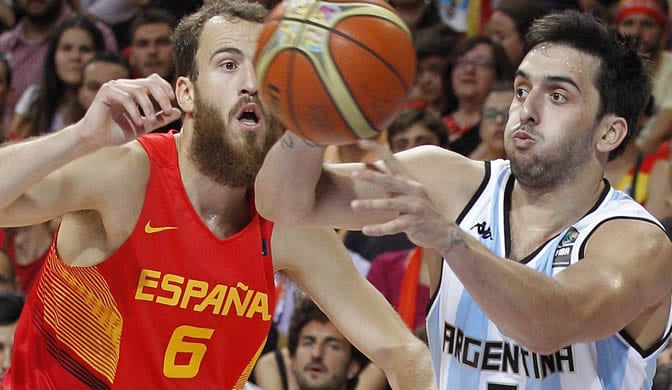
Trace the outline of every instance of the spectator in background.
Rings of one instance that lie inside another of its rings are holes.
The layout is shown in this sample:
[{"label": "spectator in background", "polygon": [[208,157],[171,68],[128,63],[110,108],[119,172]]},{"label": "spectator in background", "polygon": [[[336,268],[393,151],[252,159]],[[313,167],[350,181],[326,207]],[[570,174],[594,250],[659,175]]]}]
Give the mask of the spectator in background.
[{"label": "spectator in background", "polygon": [[[9,130],[14,111],[14,107],[18,99],[30,85],[40,83],[47,50],[48,44],[57,26],[65,19],[73,15],[73,10],[65,0],[44,0],[40,1],[24,0],[16,0],[14,3],[18,14],[20,18],[14,27],[0,35],[0,52],[5,53],[9,61],[13,76],[11,85],[13,93],[8,96],[3,121],[4,130]],[[109,27],[101,22],[95,23],[103,33],[107,50],[117,51],[116,41]]]},{"label": "spectator in background", "polygon": [[486,34],[494,41],[498,43],[502,46],[511,65],[514,69],[518,67],[523,57],[523,45],[525,36],[530,26],[534,20],[541,17],[546,14],[547,8],[537,0],[508,0],[499,2],[486,26]]},{"label": "spectator in background", "polygon": [[615,23],[619,33],[636,38],[639,42],[639,50],[649,56],[652,62],[654,107],[653,115],[645,127],[641,131],[637,141],[639,148],[648,153],[654,153],[663,141],[669,138],[672,131],[672,82],[672,54],[664,49],[668,20],[667,13],[669,9],[665,0],[625,0],[620,2],[615,15]]},{"label": "spectator in background", "polygon": [[305,297],[298,301],[292,316],[287,347],[268,353],[260,358],[255,369],[255,377],[259,386],[265,390],[285,390],[289,389],[310,390],[318,389],[327,390],[351,390],[356,388],[359,373],[368,363],[366,357],[349,342],[318,307],[309,298]]},{"label": "spectator in background", "polygon": [[83,113],[77,103],[77,92],[81,82],[82,67],[87,60],[91,58],[96,51],[104,50],[105,46],[102,33],[90,18],[75,16],[65,20],[58,26],[50,40],[44,62],[42,80],[39,85],[34,85],[26,90],[15,108],[15,115],[10,132],[18,138],[22,139],[41,134],[57,131],[80,119]]},{"label": "spectator in background", "polygon": [[9,367],[11,362],[11,356],[14,344],[14,335],[17,323],[25,301],[25,296],[12,292],[7,293],[0,293],[0,380]]},{"label": "spectator in background", "polygon": [[[140,78],[149,77],[154,72],[175,86],[175,79],[173,57],[173,45],[171,36],[176,24],[175,18],[164,10],[153,8],[148,8],[141,11],[133,20],[130,31],[131,39],[131,45],[128,49],[128,57],[135,77]],[[154,131],[155,132],[165,132],[173,130],[179,130],[182,126],[181,118]]]},{"label": "spectator in background", "polygon": [[475,151],[471,153],[470,158],[478,160],[493,160],[506,158],[506,154],[504,148],[504,132],[508,118],[509,109],[514,96],[513,83],[508,80],[495,82],[485,101],[481,115],[482,119],[479,131],[481,142]]},{"label": "spectator in background", "polygon": [[164,10],[151,8],[141,11],[134,19],[130,28],[131,44],[129,56],[129,60],[136,77],[141,78],[147,77],[154,73],[174,84],[173,46],[171,36],[176,23],[175,18]]},{"label": "spectator in background", "polygon": [[126,79],[132,77],[130,65],[126,59],[120,54],[113,52],[106,51],[97,53],[85,63],[82,70],[81,85],[78,91],[78,101],[83,110],[87,110],[101,86],[108,81],[119,79]]},{"label": "spectator in background", "polygon": [[484,35],[465,39],[456,46],[451,56],[452,60],[446,70],[444,81],[446,103],[444,122],[449,131],[449,139],[452,150],[468,157],[480,144],[479,126],[481,119],[481,113],[484,102],[494,82],[498,80],[511,80],[513,76],[513,71],[502,47]]},{"label": "spectator in background", "polygon": [[408,98],[409,105],[414,106],[422,105],[427,109],[432,111],[438,116],[443,111],[444,99],[443,75],[451,51],[459,39],[458,34],[450,27],[442,25],[437,25],[419,31],[415,34],[414,39],[418,64],[415,81]]}]

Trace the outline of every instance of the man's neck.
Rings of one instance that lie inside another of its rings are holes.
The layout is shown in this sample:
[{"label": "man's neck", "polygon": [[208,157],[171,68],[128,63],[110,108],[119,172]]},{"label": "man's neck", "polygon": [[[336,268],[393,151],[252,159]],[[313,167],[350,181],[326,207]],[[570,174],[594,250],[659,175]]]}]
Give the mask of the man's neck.
[{"label": "man's neck", "polygon": [[238,232],[248,224],[251,217],[249,203],[250,189],[242,187],[231,187],[217,183],[210,178],[201,173],[189,156],[189,134],[184,134],[184,127],[183,132],[175,135],[177,145],[179,170],[186,194],[192,206],[206,225],[213,233],[221,238],[228,237]]}]

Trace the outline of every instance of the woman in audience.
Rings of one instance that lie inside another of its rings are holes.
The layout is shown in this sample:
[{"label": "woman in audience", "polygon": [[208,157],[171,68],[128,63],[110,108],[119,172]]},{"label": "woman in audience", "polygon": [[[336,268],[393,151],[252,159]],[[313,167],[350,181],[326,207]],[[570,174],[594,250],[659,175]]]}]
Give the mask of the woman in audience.
[{"label": "woman in audience", "polygon": [[513,78],[513,70],[502,47],[484,35],[465,39],[458,44],[452,54],[452,60],[447,67],[444,80],[446,105],[444,111],[444,123],[449,131],[449,140],[453,151],[468,156],[480,145],[479,127],[483,105],[495,81],[500,80],[509,80]]},{"label": "woman in audience", "polygon": [[82,67],[94,53],[105,49],[104,39],[102,33],[91,20],[85,17],[76,16],[65,20],[59,25],[50,41],[45,58],[45,65],[41,83],[28,88],[21,97],[15,108],[15,112],[11,127],[10,134],[15,138],[21,139],[41,134],[57,131],[79,119],[83,114],[81,106],[77,104],[77,91],[81,82]]}]

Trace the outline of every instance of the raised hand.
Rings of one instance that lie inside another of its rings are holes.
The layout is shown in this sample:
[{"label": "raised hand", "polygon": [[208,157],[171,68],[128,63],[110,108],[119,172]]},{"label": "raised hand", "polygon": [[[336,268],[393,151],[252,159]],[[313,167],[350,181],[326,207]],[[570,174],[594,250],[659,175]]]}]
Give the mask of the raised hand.
[{"label": "raised hand", "polygon": [[[171,101],[175,98],[172,86],[158,75],[154,74],[146,78],[115,80],[105,83],[100,89],[79,125],[83,142],[101,146],[110,146],[123,144],[157,128],[166,125],[180,117],[180,111],[172,106]],[[152,98],[160,110],[155,109]]]},{"label": "raised hand", "polygon": [[380,199],[357,199],[350,204],[354,210],[383,211],[396,213],[396,217],[384,223],[364,226],[362,230],[364,234],[371,236],[379,236],[404,232],[417,245],[427,248],[434,248],[440,252],[451,247],[455,239],[454,234],[459,229],[456,224],[443,215],[429,197],[424,186],[413,178],[394,155],[388,150],[373,141],[360,141],[360,147],[375,152],[383,162],[386,172],[373,165],[369,164],[366,169],[353,172],[353,177],[379,186],[387,192],[387,197]]}]

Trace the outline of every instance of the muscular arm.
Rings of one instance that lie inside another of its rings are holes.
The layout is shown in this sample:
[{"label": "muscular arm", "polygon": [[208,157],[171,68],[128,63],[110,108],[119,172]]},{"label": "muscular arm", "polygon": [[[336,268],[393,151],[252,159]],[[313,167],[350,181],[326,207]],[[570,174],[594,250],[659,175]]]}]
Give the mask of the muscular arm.
[{"label": "muscular arm", "polygon": [[550,353],[573,343],[598,340],[625,328],[644,350],[661,338],[666,324],[672,285],[672,246],[661,229],[647,222],[627,220],[614,220],[604,224],[596,230],[587,245],[584,259],[552,278],[512,261],[507,261],[494,255],[474,240],[457,230],[453,230],[451,237],[442,251],[449,265],[481,308],[504,333],[536,352]]},{"label": "muscular arm", "polygon": [[54,196],[63,195],[57,188],[41,187],[42,191],[28,191],[51,174],[68,163],[97,149],[93,146],[82,141],[76,129],[70,127],[51,135],[41,137],[18,143],[8,144],[0,149],[0,170],[4,173],[0,179],[0,226],[10,226],[16,224],[25,225],[48,220],[49,216],[35,215],[24,222],[12,217],[12,206],[18,203],[32,203],[37,206],[41,202]]},{"label": "muscular arm", "polygon": [[329,229],[300,228],[283,226],[275,224],[272,241],[273,256],[276,269],[285,271],[299,286],[303,288],[350,342],[361,351],[377,366],[382,369],[395,389],[435,389],[429,354],[425,345],[410,332],[383,296],[361,276],[357,272],[337,235]]},{"label": "muscular arm", "polygon": [[[357,163],[341,164],[322,164],[323,148],[308,143],[288,131],[270,150],[259,173],[255,184],[256,204],[261,214],[274,221],[284,223],[327,226],[359,231],[365,224],[387,221],[395,217],[395,213],[376,211],[352,211],[351,200],[385,197],[385,191],[378,186],[353,179],[352,173],[365,168],[364,164]],[[483,178],[483,165],[438,147],[424,146],[400,153],[396,156],[405,169],[420,182],[425,185],[438,206],[451,218],[456,218]],[[375,164],[378,169],[385,169],[381,162]]]}]

